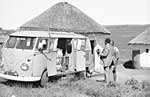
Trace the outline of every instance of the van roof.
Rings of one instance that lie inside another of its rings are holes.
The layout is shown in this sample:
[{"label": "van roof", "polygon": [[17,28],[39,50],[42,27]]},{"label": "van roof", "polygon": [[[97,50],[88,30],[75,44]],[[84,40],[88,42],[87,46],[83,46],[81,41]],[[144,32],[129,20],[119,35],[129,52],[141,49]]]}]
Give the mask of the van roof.
[{"label": "van roof", "polygon": [[9,35],[12,36],[20,36],[35,37],[51,37],[66,38],[85,38],[87,37],[79,34],[76,34],[72,32],[67,33],[69,32],[62,32],[48,31],[18,31]]}]

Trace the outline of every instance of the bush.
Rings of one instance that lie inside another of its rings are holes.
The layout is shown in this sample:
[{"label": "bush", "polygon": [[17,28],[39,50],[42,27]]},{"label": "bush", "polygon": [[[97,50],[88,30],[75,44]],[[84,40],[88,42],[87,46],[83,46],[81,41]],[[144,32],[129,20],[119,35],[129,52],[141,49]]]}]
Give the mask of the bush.
[{"label": "bush", "polygon": [[132,90],[137,90],[141,91],[142,89],[142,84],[139,82],[137,82],[139,81],[133,78],[131,78],[131,79],[126,81],[125,84],[126,85],[132,86],[131,87]]},{"label": "bush", "polygon": [[125,85],[135,85],[139,83],[138,80],[137,80],[133,78],[130,79],[125,82]]},{"label": "bush", "polygon": [[142,85],[142,89],[146,89],[149,88],[150,90],[150,82],[146,81],[144,81],[140,84]]},{"label": "bush", "polygon": [[111,81],[107,84],[107,87],[117,87],[119,85],[115,82]]}]

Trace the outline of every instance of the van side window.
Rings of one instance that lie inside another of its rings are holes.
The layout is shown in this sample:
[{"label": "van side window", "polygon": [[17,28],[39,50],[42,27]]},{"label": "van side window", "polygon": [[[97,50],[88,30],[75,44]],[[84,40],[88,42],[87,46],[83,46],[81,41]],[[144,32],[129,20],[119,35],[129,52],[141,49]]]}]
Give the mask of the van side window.
[{"label": "van side window", "polygon": [[52,51],[56,51],[58,40],[59,39],[54,38],[52,39],[50,39],[50,50]]},{"label": "van side window", "polygon": [[73,46],[76,51],[77,49],[77,44],[78,40],[76,39],[74,39],[73,42]]},{"label": "van side window", "polygon": [[58,42],[57,48],[61,49],[64,57],[65,54],[70,54],[72,51],[72,39],[70,38],[60,38],[59,37]]},{"label": "van side window", "polygon": [[44,51],[48,50],[48,40],[50,39],[46,38],[39,38],[38,41],[36,48],[38,49],[42,49]]},{"label": "van side window", "polygon": [[86,47],[85,40],[83,39],[78,39],[77,48],[77,50],[85,50],[85,45]]},{"label": "van side window", "polygon": [[72,53],[72,40],[71,39],[67,39],[66,45],[67,53],[70,54]]}]

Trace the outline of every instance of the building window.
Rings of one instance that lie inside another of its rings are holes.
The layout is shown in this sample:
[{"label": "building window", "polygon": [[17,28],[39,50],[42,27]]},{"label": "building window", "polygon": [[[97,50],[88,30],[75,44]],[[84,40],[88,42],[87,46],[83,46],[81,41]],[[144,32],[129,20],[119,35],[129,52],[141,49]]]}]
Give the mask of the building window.
[{"label": "building window", "polygon": [[149,49],[146,49],[146,53],[149,53]]}]

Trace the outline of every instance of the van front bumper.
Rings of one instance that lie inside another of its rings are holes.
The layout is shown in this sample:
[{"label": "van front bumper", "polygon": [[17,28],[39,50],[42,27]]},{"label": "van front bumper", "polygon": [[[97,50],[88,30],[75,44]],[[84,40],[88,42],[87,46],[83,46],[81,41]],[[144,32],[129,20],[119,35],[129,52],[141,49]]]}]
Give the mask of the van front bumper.
[{"label": "van front bumper", "polygon": [[0,74],[0,78],[3,78],[9,80],[23,81],[29,82],[38,81],[42,78],[40,77],[26,77],[16,76],[8,75],[1,73]]}]

